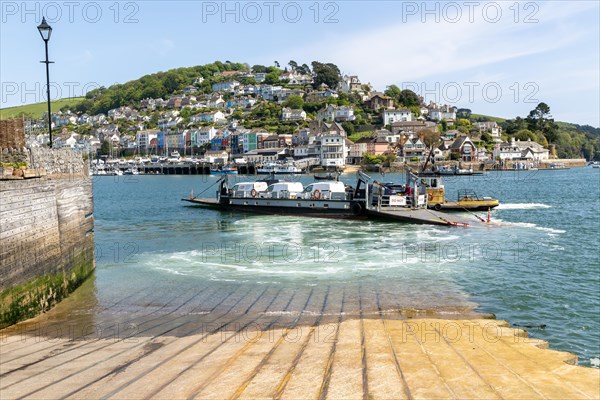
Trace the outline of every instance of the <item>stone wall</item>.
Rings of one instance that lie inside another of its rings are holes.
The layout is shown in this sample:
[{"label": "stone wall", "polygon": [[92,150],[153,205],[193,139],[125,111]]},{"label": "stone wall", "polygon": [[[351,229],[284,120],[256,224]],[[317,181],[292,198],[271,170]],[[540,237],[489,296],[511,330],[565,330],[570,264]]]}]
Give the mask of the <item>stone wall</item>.
[{"label": "stone wall", "polygon": [[29,164],[47,172],[46,176],[32,179],[0,180],[0,328],[48,310],[85,280],[94,269],[94,253],[92,184],[81,156],[68,150],[32,149],[29,153]]},{"label": "stone wall", "polygon": [[24,121],[22,117],[18,119],[0,120],[0,148],[23,148],[25,144]]}]

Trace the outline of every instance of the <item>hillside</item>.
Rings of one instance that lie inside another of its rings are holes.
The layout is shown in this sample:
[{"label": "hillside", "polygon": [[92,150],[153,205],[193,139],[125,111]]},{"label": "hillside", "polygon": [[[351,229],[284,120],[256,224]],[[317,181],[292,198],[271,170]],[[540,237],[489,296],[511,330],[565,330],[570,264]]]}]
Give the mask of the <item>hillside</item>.
[{"label": "hillside", "polygon": [[473,113],[472,115],[471,113],[471,119],[474,121],[488,121],[500,123],[506,121],[506,119],[504,118],[497,117],[478,114]]},{"label": "hillside", "polygon": [[[34,118],[42,118],[43,113],[47,111],[47,102],[30,104],[19,106],[3,108],[0,109],[0,119],[8,119],[23,115]],[[66,106],[74,106],[79,103],[85,98],[82,97],[77,97],[73,98],[69,98],[51,101],[52,112],[55,112]]]},{"label": "hillside", "polygon": [[[316,119],[318,111],[329,104],[352,107],[355,117],[354,121],[341,124],[350,137],[364,136],[382,126],[381,109],[370,109],[354,91],[347,93],[340,92],[338,97],[317,98],[310,97],[302,84],[293,85],[282,77],[285,72],[292,71],[312,78],[315,91],[323,83],[334,89],[342,79],[339,68],[335,64],[313,61],[310,66],[290,61],[287,67],[255,65],[218,61],[205,65],[179,68],[146,75],[138,79],[121,84],[98,88],[87,93],[85,97],[53,101],[52,111],[69,109],[74,112],[94,115],[124,106],[139,109],[141,100],[149,98],[166,100],[176,95],[183,96],[191,86],[196,96],[211,95],[213,84],[236,80],[243,86],[257,85],[254,75],[262,72],[261,85],[278,85],[289,91],[301,91],[288,96],[283,103],[264,98],[254,93],[239,97],[255,99],[255,103],[250,107],[234,106],[234,110],[230,117],[246,128],[262,128],[275,133],[294,133],[301,127],[307,127],[310,120]],[[458,109],[454,129],[473,136],[479,136],[480,131],[472,124],[483,121],[497,122],[503,129],[503,139],[514,137],[522,140],[531,139],[545,146],[554,145],[560,158],[575,158],[600,159],[600,129],[563,122],[556,122],[551,118],[549,106],[541,102],[528,116],[509,119],[472,113],[470,109]],[[393,98],[395,108],[408,108],[415,113],[419,113],[419,97],[409,90],[402,90],[391,84],[384,94]],[[46,108],[45,102],[0,110],[1,119],[24,113],[39,118]],[[308,120],[296,122],[282,121],[282,107],[305,110]],[[143,110],[143,114],[152,118],[145,124],[146,128],[156,128],[163,111]],[[182,121],[177,125],[176,129],[186,129],[190,124],[191,114],[200,112],[181,108]],[[135,132],[135,128],[125,120],[117,120],[120,132]],[[225,102],[236,102],[239,96],[230,91],[223,91],[222,95]],[[69,127],[80,133],[89,133],[91,127],[85,125]],[[452,129],[443,119],[440,124],[441,130]],[[364,94],[370,91],[366,84],[357,89]],[[488,136],[482,138],[488,148],[493,145]]]}]

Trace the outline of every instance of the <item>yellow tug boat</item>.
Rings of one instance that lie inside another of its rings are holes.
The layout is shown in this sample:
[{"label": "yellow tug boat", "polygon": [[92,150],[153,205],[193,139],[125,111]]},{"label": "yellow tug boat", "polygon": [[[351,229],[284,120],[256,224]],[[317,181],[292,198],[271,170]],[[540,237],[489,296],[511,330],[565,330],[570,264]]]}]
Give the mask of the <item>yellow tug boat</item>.
[{"label": "yellow tug boat", "polygon": [[447,211],[486,211],[499,205],[499,200],[488,197],[479,197],[473,190],[467,189],[462,189],[458,191],[457,201],[446,201],[445,194],[445,190],[440,176],[434,176],[430,177],[421,177],[422,183],[426,185],[426,189],[428,198],[428,207],[438,211],[442,210]]}]

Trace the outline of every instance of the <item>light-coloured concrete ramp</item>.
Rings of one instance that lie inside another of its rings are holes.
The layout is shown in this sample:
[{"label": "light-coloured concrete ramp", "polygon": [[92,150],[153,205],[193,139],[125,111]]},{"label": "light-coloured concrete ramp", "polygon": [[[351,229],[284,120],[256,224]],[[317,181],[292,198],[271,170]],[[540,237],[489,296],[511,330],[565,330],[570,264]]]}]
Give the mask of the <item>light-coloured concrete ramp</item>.
[{"label": "light-coloured concrete ramp", "polygon": [[[321,304],[317,312],[302,312],[290,316],[283,313],[222,313],[213,317],[211,323],[196,324],[192,316],[153,318],[138,321],[136,335],[96,337],[92,331],[86,339],[73,340],[65,335],[54,338],[15,331],[2,337],[0,352],[0,395],[1,399],[24,398],[44,399],[65,398],[162,398],[235,399],[239,398],[324,399],[444,399],[448,398],[473,399],[600,399],[600,370],[574,366],[576,359],[572,354],[548,350],[545,342],[528,338],[524,331],[508,328],[505,322],[486,319],[443,320],[439,319],[387,319],[383,313],[377,316],[347,318],[339,307],[340,302],[308,295],[291,297],[286,306]],[[262,295],[251,307],[267,311],[274,300]],[[322,318],[334,314],[336,318]]]}]

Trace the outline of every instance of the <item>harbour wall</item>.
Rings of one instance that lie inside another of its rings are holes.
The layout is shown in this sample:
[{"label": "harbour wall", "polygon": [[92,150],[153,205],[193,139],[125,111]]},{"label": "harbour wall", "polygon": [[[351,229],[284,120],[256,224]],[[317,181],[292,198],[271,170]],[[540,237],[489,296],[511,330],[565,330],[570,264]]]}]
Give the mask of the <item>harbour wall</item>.
[{"label": "harbour wall", "polygon": [[[0,180],[0,329],[24,319],[30,318],[48,310],[80,285],[94,271],[94,229],[92,184],[87,167],[80,155],[69,150],[53,150],[45,148],[0,148],[2,165]],[[17,167],[25,162],[28,167]]]}]

